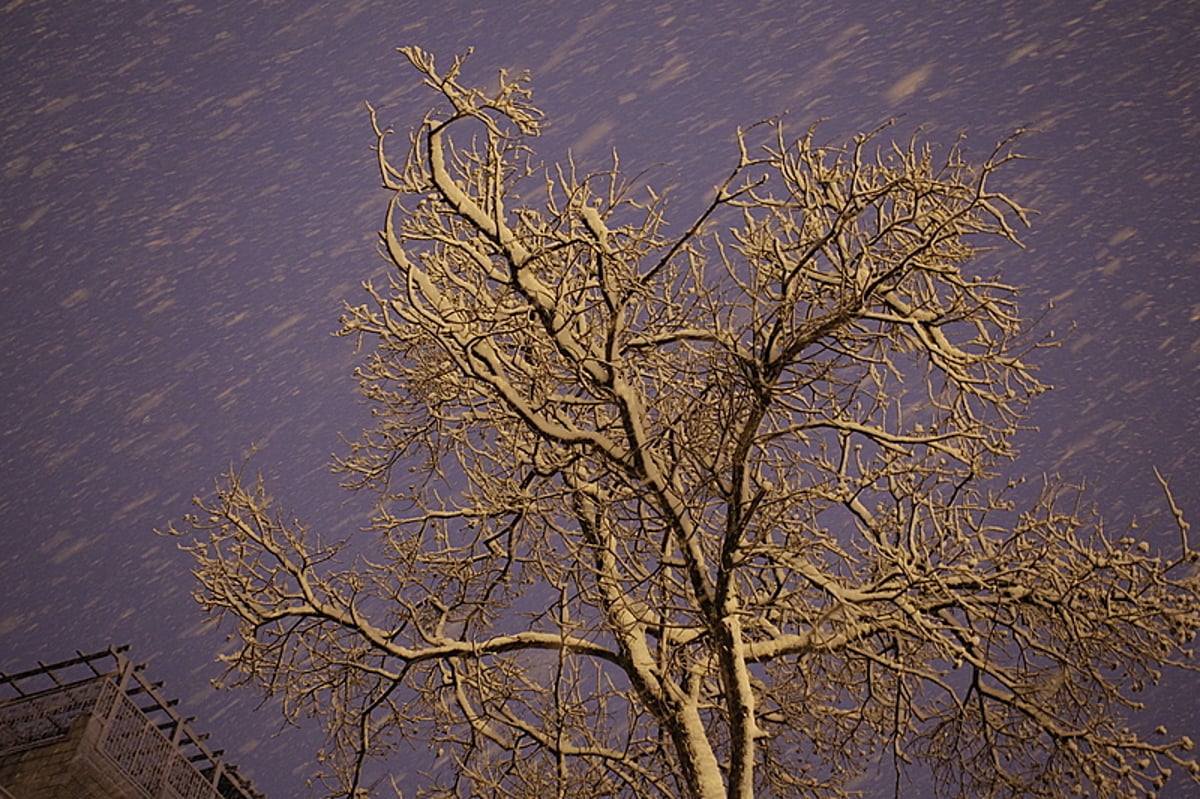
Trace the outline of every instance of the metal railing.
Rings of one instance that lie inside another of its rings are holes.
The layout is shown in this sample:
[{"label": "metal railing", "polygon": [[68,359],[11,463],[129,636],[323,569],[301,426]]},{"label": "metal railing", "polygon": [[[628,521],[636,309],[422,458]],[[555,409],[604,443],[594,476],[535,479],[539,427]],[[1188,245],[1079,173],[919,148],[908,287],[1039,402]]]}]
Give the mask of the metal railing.
[{"label": "metal railing", "polygon": [[[77,718],[91,717],[99,720],[98,736],[94,740],[97,751],[150,799],[263,799],[246,781],[234,774],[193,733],[157,692],[157,685],[147,682],[119,650],[109,650],[14,675],[0,674],[0,683],[12,687],[19,696],[0,702],[0,756],[43,745],[66,738]],[[95,674],[90,678],[64,684],[54,671],[85,663]],[[44,676],[54,680],[54,687],[28,694],[20,683]],[[91,664],[109,654],[116,660],[117,669],[103,673]]]},{"label": "metal railing", "polygon": [[37,693],[0,703],[0,754],[6,754],[66,737],[74,719],[82,715],[94,713],[101,693],[108,681],[101,676],[85,681]]}]

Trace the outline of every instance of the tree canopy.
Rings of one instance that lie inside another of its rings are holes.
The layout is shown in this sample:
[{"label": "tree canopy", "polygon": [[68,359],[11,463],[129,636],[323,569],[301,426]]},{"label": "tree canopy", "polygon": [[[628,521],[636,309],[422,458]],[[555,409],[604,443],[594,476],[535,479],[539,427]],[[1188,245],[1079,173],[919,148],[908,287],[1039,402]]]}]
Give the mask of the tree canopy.
[{"label": "tree canopy", "polygon": [[1029,358],[1037,346],[1005,280],[978,271],[982,249],[1013,244],[1028,212],[992,183],[1017,156],[1012,137],[972,164],[962,146],[886,141],[889,125],[836,146],[820,142],[815,126],[794,140],[777,121],[739,131],[728,174],[694,221],[668,226],[666,198],[612,168],[580,175],[572,161],[543,167],[530,149],[542,120],[524,77],[502,74],[490,90],[464,84],[461,57],[442,70],[426,51],[400,50],[438,99],[396,160],[373,107],[379,172],[389,197],[380,242],[391,276],[344,312],[341,330],[367,352],[356,376],[374,422],[335,462],[350,489],[374,492],[370,547],[330,541],[285,513],[262,482],[233,469],[178,529],[197,561],[198,602],[236,623],[230,675],[282,699],[285,714],[320,716],[330,736],[320,767],[339,796],[371,790],[374,764],[415,743],[428,796],[720,797],[853,795],[866,774],[891,773],[899,791],[911,770],[929,769],[939,796],[1147,796],[1177,769],[1196,780],[1190,740],[1171,729],[1140,737],[1128,723],[1139,690],[1171,666],[1193,667],[1188,645],[1200,624],[1200,595],[1183,515],[1165,492],[1179,531],[1172,552],[1106,529],[1071,486],[1053,479],[1032,490],[1011,479],[1012,440],[1041,385]]}]

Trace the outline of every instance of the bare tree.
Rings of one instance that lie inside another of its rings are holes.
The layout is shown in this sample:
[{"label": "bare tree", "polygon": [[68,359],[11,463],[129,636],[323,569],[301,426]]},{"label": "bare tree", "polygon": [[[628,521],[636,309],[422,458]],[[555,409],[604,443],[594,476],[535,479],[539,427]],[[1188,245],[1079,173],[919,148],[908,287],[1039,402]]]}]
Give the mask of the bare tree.
[{"label": "bare tree", "polygon": [[416,740],[429,747],[428,796],[719,797],[853,795],[864,774],[893,771],[898,793],[910,769],[930,768],[940,796],[1146,796],[1180,768],[1190,780],[1200,773],[1186,737],[1165,731],[1138,737],[1122,719],[1139,706],[1132,694],[1172,665],[1189,668],[1200,599],[1184,519],[1167,492],[1182,543],[1168,556],[1131,537],[1110,535],[1067,485],[1021,491],[998,476],[1029,400],[1043,389],[1025,359],[1031,349],[1009,284],[970,271],[982,246],[1015,241],[1026,211],[992,186],[993,174],[1017,157],[1010,139],[975,166],[955,147],[881,143],[880,130],[835,147],[818,144],[814,129],[792,142],[774,122],[738,134],[738,159],[699,217],[682,232],[667,229],[662,197],[626,182],[619,168],[578,176],[573,163],[539,169],[527,144],[540,127],[524,78],[502,74],[494,91],[461,84],[461,57],[442,73],[423,50],[401,50],[446,105],[426,115],[400,163],[384,152],[389,133],[371,112],[388,206],[381,238],[391,280],[344,314],[342,330],[370,351],[357,376],[376,422],[338,463],[350,487],[376,492],[371,548],[326,542],[283,513],[257,482],[233,471],[176,533],[193,536],[201,605],[238,623],[230,674],[281,698],[286,714],[321,716],[332,741],[321,768],[344,796],[366,791],[370,765]]}]

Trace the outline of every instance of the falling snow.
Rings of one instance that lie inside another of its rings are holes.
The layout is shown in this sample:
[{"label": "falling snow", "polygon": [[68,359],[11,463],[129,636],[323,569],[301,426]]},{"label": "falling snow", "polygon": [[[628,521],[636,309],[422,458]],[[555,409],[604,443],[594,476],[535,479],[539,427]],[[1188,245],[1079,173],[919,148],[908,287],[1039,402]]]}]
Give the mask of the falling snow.
[{"label": "falling snow", "polygon": [[[190,598],[189,560],[150,530],[183,513],[208,478],[257,445],[256,463],[304,504],[306,519],[337,537],[352,534],[359,522],[322,464],[364,421],[349,375],[356,357],[346,341],[332,338],[342,297],[359,302],[358,283],[383,269],[372,248],[386,199],[377,189],[365,99],[400,129],[418,122],[420,92],[394,48],[414,43],[443,55],[476,47],[470,70],[487,77],[500,67],[532,70],[536,97],[556,124],[538,144],[548,161],[574,150],[583,169],[606,165],[613,145],[627,168],[676,198],[673,215],[685,220],[732,163],[735,128],[784,113],[798,131],[820,117],[831,141],[899,115],[899,127],[948,144],[963,129],[978,153],[1015,128],[1033,128],[1011,192],[1040,212],[1022,250],[994,266],[1028,289],[1022,300],[1030,313],[1054,300],[1041,325],[1064,345],[1040,355],[1043,379],[1059,388],[1035,407],[1021,469],[1084,475],[1114,521],[1137,517],[1143,530],[1169,529],[1152,466],[1170,477],[1188,514],[1200,517],[1200,426],[1195,408],[1200,368],[1200,205],[1195,186],[1200,6],[1184,3],[942,3],[919,9],[886,1],[702,5],[671,0],[643,10],[626,3],[444,2],[435,13],[424,3],[371,0],[340,4],[113,4],[83,15],[64,3],[29,0],[2,6],[0,161],[0,405],[3,409],[0,505],[0,669],[10,671],[123,642],[142,660],[270,797],[304,796],[311,734],[280,730],[276,714],[254,711],[256,696],[210,691],[221,633],[205,625]],[[1194,698],[1149,721],[1200,735]],[[1177,674],[1158,696],[1196,695]]]}]

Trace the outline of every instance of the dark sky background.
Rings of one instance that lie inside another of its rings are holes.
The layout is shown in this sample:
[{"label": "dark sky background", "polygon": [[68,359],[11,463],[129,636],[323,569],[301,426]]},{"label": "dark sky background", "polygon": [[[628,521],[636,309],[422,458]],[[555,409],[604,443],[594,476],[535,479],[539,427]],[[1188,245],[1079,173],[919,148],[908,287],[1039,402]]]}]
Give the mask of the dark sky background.
[{"label": "dark sky background", "polygon": [[[93,2],[0,0],[0,670],[11,671],[124,642],[149,670],[271,799],[302,796],[316,742],[310,730],[285,730],[253,693],[212,691],[222,637],[191,601],[190,558],[151,530],[181,516],[218,473],[257,444],[256,466],[271,476],[276,494],[318,530],[347,536],[362,519],[326,468],[342,433],[355,437],[366,416],[352,384],[353,343],[331,337],[343,298],[360,302],[359,282],[383,270],[373,246],[386,201],[374,171],[366,99],[401,131],[416,123],[432,99],[394,48],[414,43],[445,57],[475,46],[467,77],[490,82],[499,66],[533,71],[535,96],[552,125],[535,147],[547,163],[573,150],[581,166],[603,167],[614,144],[632,173],[654,166],[646,180],[676,197],[671,218],[684,223],[735,156],[734,128],[786,111],[797,134],[819,117],[834,140],[900,115],[897,136],[923,126],[927,138],[948,144],[963,129],[976,159],[1015,127],[1037,128],[1021,148],[1032,156],[999,182],[1039,213],[1024,250],[1007,249],[994,260],[1008,279],[1023,286],[1026,311],[1064,337],[1064,347],[1040,354],[1044,378],[1058,389],[1036,404],[1014,473],[1057,471],[1084,480],[1115,527],[1136,519],[1149,536],[1174,541],[1151,467],[1168,474],[1192,522],[1200,521],[1197,394],[1200,359],[1200,246],[1197,177],[1200,4],[1189,2],[1039,0],[745,2],[325,2]],[[1196,678],[1175,673],[1153,697],[1156,718],[1200,740]],[[427,752],[418,743],[392,766],[398,775],[418,769]]]}]

